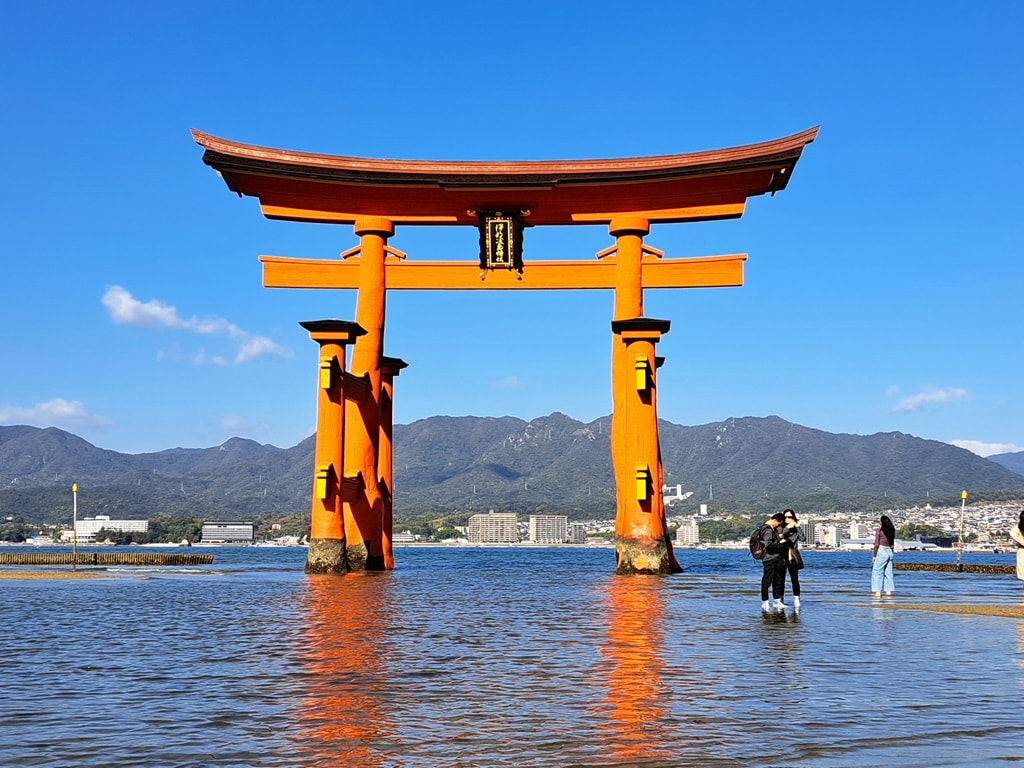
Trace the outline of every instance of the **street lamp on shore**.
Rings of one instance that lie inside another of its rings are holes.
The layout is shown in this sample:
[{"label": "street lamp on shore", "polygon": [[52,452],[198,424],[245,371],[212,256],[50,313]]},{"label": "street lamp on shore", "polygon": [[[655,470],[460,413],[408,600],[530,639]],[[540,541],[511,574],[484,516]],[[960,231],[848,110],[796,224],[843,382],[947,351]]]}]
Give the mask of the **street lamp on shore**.
[{"label": "street lamp on shore", "polygon": [[76,482],[72,487],[73,497],[73,570],[77,570],[77,497],[78,487]]}]

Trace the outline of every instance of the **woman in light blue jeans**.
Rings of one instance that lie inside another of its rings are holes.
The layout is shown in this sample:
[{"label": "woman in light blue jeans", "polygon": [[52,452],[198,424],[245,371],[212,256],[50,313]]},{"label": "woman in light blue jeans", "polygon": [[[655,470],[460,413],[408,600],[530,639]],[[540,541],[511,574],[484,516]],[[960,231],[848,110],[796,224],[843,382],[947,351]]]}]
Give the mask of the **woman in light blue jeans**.
[{"label": "woman in light blue jeans", "polygon": [[883,590],[888,597],[894,590],[893,567],[893,552],[896,538],[894,525],[888,516],[884,515],[880,519],[880,526],[876,530],[872,558],[872,568],[871,587],[875,597],[880,597]]}]

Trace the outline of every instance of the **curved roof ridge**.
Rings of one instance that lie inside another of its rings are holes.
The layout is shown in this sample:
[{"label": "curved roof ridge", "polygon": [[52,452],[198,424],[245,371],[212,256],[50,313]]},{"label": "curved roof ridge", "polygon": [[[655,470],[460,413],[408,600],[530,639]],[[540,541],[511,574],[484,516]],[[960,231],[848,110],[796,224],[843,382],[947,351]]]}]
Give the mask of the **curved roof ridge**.
[{"label": "curved roof ridge", "polygon": [[434,176],[489,174],[513,175],[517,172],[532,174],[544,173],[581,174],[636,172],[691,168],[697,166],[742,163],[746,160],[760,159],[797,152],[815,139],[820,125],[798,133],[764,142],[725,148],[678,154],[598,159],[494,161],[424,160],[407,160],[335,155],[272,148],[227,140],[193,129],[191,134],[198,145],[217,155],[258,162],[372,173]]},{"label": "curved roof ridge", "polygon": [[683,154],[607,159],[510,161],[440,161],[376,159],[283,150],[235,142],[193,130],[194,140],[204,148],[203,162],[217,171],[232,192],[258,198],[264,215],[272,218],[346,224],[364,216],[382,216],[398,223],[437,224],[472,224],[477,220],[473,211],[502,210],[530,211],[530,226],[606,222],[622,214],[642,216],[652,221],[708,220],[740,217],[747,197],[784,190],[805,146],[817,137],[817,126],[797,134],[755,144]]}]

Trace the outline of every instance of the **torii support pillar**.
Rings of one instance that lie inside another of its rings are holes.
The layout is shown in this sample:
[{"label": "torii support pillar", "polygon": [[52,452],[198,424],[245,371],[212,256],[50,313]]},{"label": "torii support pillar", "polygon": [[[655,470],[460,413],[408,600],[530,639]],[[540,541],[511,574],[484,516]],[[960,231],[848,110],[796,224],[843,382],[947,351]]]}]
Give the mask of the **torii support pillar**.
[{"label": "torii support pillar", "polygon": [[622,356],[632,362],[631,382],[620,381],[621,391],[617,392],[615,418],[619,423],[618,440],[612,447],[617,483],[616,548],[616,572],[620,574],[654,574],[665,575],[683,571],[673,553],[661,490],[663,474],[658,433],[656,399],[656,372],[661,360],[655,357],[655,345],[669,328],[669,321],[646,318],[612,322],[612,329]]},{"label": "torii support pillar", "polygon": [[382,544],[385,570],[394,569],[393,537],[393,416],[394,380],[408,364],[399,358],[384,357],[381,364],[382,382],[380,405],[380,428],[378,452],[378,487],[383,501]]},{"label": "torii support pillar", "polygon": [[365,383],[352,378],[345,370],[346,346],[366,332],[356,323],[337,320],[319,320],[299,323],[310,333],[311,339],[319,344],[319,363],[316,431],[310,538],[305,570],[309,573],[341,573],[349,570],[347,563],[345,530],[342,511],[346,485],[343,475],[344,458],[345,400],[351,397],[365,397]]}]

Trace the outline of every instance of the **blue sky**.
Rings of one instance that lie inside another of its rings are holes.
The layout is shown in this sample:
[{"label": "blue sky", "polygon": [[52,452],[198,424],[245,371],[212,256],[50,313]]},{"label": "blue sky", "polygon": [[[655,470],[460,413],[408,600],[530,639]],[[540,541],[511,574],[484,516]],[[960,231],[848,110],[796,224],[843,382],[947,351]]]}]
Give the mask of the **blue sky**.
[{"label": "blue sky", "polygon": [[[130,453],[218,445],[233,435],[290,448],[315,430],[316,348],[298,321],[354,317],[355,292],[264,289],[258,254],[332,259],[357,243],[351,227],[265,221],[253,199],[236,197],[203,162],[190,128],[240,142],[319,153],[409,159],[521,160],[624,157],[691,152],[765,141],[821,125],[785,192],[750,199],[743,219],[727,222],[656,225],[644,242],[673,258],[748,252],[743,288],[647,291],[645,314],[673,322],[660,345],[659,416],[687,426],[768,414],[835,433],[903,432],[991,453],[1024,450],[1020,297],[1024,281],[1023,141],[1024,5],[1015,2],[691,3],[259,2],[25,3],[8,6],[0,33],[3,177],[0,187],[0,349],[0,424],[58,426],[110,450]],[[586,422],[610,413],[611,292],[393,292],[389,297],[385,352],[410,363],[396,382],[396,422],[405,424],[434,415],[512,415],[529,420],[558,410]],[[415,260],[475,259],[477,233],[470,229],[403,227],[389,243]],[[605,226],[526,230],[525,259],[590,258],[612,243]],[[506,333],[482,335],[483,319],[505,317]],[[554,355],[536,341],[547,333],[565,342]]]}]

